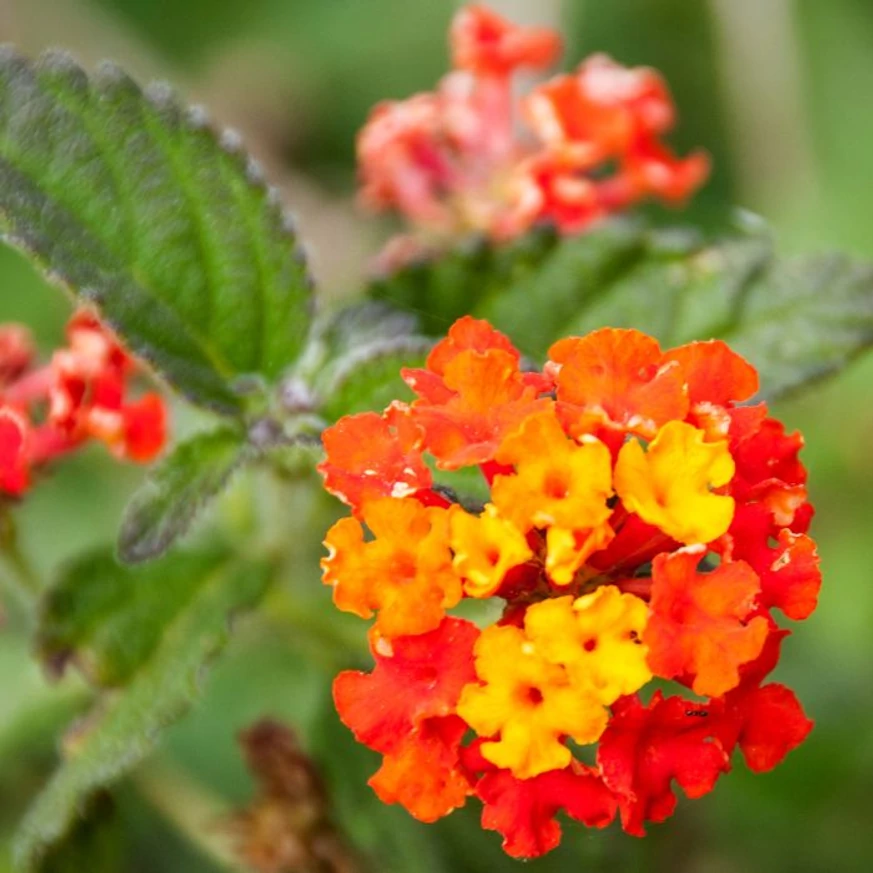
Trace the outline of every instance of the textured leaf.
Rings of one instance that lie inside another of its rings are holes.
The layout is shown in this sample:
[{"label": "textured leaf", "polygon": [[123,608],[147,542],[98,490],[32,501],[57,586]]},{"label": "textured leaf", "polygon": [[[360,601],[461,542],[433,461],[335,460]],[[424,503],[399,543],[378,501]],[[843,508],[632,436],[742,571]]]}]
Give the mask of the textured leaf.
[{"label": "textured leaf", "polygon": [[136,569],[120,566],[111,554],[102,550],[85,556],[63,569],[57,581],[48,591],[42,605],[37,643],[40,656],[52,674],[61,675],[72,659],[92,683],[102,687],[116,687],[124,684],[152,653],[160,641],[166,624],[186,608],[213,572],[224,564],[227,556],[222,549],[178,554],[167,559]]},{"label": "textured leaf", "polygon": [[233,473],[245,459],[248,452],[245,433],[234,427],[222,427],[215,430],[197,435],[179,445],[150,471],[148,480],[133,497],[123,515],[118,549],[120,558],[128,564],[154,559],[166,551],[187,532],[202,509],[225,488]]},{"label": "textured leaf", "polygon": [[391,307],[382,302],[367,301],[325,315],[314,327],[306,353],[286,385],[292,395],[300,391],[299,385],[311,386],[312,394],[308,407],[330,422],[342,416],[362,411],[382,409],[395,399],[412,398],[411,393],[399,376],[402,366],[421,366],[434,341],[418,334],[418,320],[414,315]]},{"label": "textured leaf", "polygon": [[[85,635],[93,657],[100,660],[102,675],[126,678],[125,688],[104,693],[85,723],[77,723],[67,743],[68,756],[30,810],[21,827],[14,847],[17,864],[31,871],[42,853],[69,830],[82,803],[96,790],[107,786],[138,764],[154,747],[162,729],[178,718],[198,694],[204,679],[204,667],[227,642],[229,616],[254,604],[267,587],[271,569],[265,564],[203,555],[184,558],[177,554],[138,570],[113,565],[110,556],[94,556],[73,569],[61,583],[71,610],[77,614],[78,627],[87,627],[90,610],[81,604],[89,601],[100,604],[101,623],[115,632],[105,631],[99,644],[93,643],[95,623],[89,632],[66,630],[67,637]],[[128,589],[122,603],[106,606],[112,599],[105,591],[113,587]],[[139,642],[131,638],[138,623],[151,624]],[[78,578],[82,603],[76,605],[73,578]],[[129,590],[138,585],[155,589],[149,594]],[[173,605],[156,609],[159,594]],[[121,653],[129,643],[137,652],[133,656]],[[56,604],[47,611],[53,616],[64,611]]]},{"label": "textured leaf", "polygon": [[560,239],[536,270],[530,271],[484,301],[477,312],[500,328],[512,324],[514,328],[512,335],[519,348],[532,356],[541,357],[554,340],[565,333],[568,323],[618,276],[640,259],[644,252],[644,241],[637,227],[617,221],[580,237]]},{"label": "textured leaf", "polygon": [[124,865],[124,851],[122,825],[111,798],[99,792],[88,805],[83,818],[79,820],[66,839],[53,846],[38,868],[40,873],[115,873]]},{"label": "textured leaf", "polygon": [[216,137],[202,110],[182,108],[169,88],[158,84],[143,91],[117,67],[103,64],[91,79],[65,55],[50,52],[34,64],[5,49],[0,54],[0,226],[7,241],[29,253],[51,279],[67,287],[81,302],[93,304],[133,351],[147,360],[171,383],[192,400],[229,413],[241,404],[232,387],[236,377],[255,372],[274,379],[301,351],[308,326],[309,280],[289,221],[232,134]]},{"label": "textured leaf", "polygon": [[495,248],[480,239],[471,240],[457,249],[433,259],[414,263],[392,275],[374,281],[369,289],[370,296],[412,313],[418,317],[422,330],[429,335],[442,335],[458,317],[470,312],[478,312],[491,295],[504,293],[508,287],[534,275],[543,262],[559,244],[559,236],[550,228],[540,228],[508,245]]},{"label": "textured leaf", "polygon": [[770,398],[791,391],[810,381],[822,378],[839,370],[873,343],[873,265],[856,263],[844,255],[799,258],[777,264],[747,290],[739,316],[720,333],[723,337],[761,369],[764,393]]},{"label": "textured leaf", "polygon": [[[584,333],[603,326],[639,328],[657,337],[666,347],[695,339],[724,338],[759,369],[763,396],[770,400],[813,380],[834,372],[873,343],[873,267],[836,255],[782,259],[775,257],[771,239],[761,230],[706,244],[690,231],[648,231],[623,221],[604,225],[584,235],[545,245],[540,231],[536,257],[518,243],[507,247],[449,254],[457,274],[463,262],[468,270],[462,281],[481,290],[469,297],[470,310],[508,334],[525,354],[542,361],[551,343],[562,336]],[[431,305],[440,316],[455,305],[452,301],[443,309],[435,276],[447,269],[439,264],[417,264],[375,284],[371,292],[384,299],[396,299],[412,310]],[[435,324],[442,319],[433,316],[423,324]],[[517,270],[507,265],[517,256]]]},{"label": "textured leaf", "polygon": [[344,415],[370,410],[382,410],[394,399],[412,399],[412,394],[400,377],[401,367],[422,367],[433,342],[427,338],[414,336],[376,342],[348,354],[338,360],[323,388],[324,401],[320,412],[330,421],[334,421]]}]

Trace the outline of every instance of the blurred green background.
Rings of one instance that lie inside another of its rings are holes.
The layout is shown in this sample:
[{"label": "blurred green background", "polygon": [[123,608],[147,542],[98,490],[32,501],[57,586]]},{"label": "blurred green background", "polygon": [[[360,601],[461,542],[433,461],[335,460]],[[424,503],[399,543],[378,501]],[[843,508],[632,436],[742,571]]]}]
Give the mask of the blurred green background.
[{"label": "blurred green background", "polygon": [[[110,56],[142,78],[169,78],[223,123],[237,126],[298,214],[326,294],[351,292],[385,228],[354,211],[354,135],[374,102],[431,86],[446,67],[445,28],[455,3],[434,0],[0,0],[0,37],[34,53],[47,46],[65,45],[88,64]],[[524,21],[560,24],[567,35],[567,65],[593,51],[606,51],[627,64],[651,64],[665,72],[682,117],[673,141],[681,151],[702,145],[714,155],[714,177],[684,218],[719,226],[735,204],[760,213],[774,226],[781,251],[840,249],[873,259],[873,103],[873,2],[855,0],[495,0],[493,6]],[[570,827],[562,849],[530,868],[543,871],[605,870],[668,873],[865,873],[873,868],[873,592],[870,582],[873,472],[873,354],[836,379],[778,407],[777,414],[804,432],[825,582],[819,611],[787,641],[777,678],[794,687],[817,726],[807,743],[772,774],[752,777],[739,762],[711,796],[693,803],[682,800],[678,814],[643,841]],[[289,540],[301,540],[298,599],[324,604],[324,625],[289,634],[279,615],[244,624],[229,653],[216,668],[197,710],[168,733],[159,754],[121,787],[103,870],[185,873],[223,869],[199,845],[229,807],[243,803],[251,790],[235,745],[234,733],[262,714],[280,715],[297,726],[333,785],[341,818],[355,840],[396,873],[512,870],[517,864],[501,855],[496,834],[478,835],[471,809],[431,829],[382,806],[363,784],[375,762],[338,727],[326,691],[328,674],[355,662],[363,628],[334,618],[312,568],[319,553],[311,532],[328,520],[333,508],[303,487],[287,523]],[[55,762],[57,732],[81,706],[84,693],[74,677],[50,688],[28,655],[27,631],[12,605],[0,639],[0,869],[9,869],[6,845],[13,826]],[[112,540],[119,513],[142,471],[119,469],[98,449],[79,457],[33,493],[19,513],[25,546],[43,573],[84,546]],[[58,342],[69,305],[14,253],[0,250],[0,320],[22,320],[32,326],[46,351]],[[74,862],[61,869],[92,871]]]}]

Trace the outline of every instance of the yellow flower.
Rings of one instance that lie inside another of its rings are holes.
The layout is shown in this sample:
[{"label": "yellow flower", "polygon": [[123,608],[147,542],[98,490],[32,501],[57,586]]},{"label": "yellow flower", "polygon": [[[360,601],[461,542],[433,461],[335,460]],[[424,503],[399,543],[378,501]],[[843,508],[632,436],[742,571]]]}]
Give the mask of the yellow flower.
[{"label": "yellow flower", "polygon": [[589,556],[606,547],[616,534],[607,520],[599,526],[589,530],[577,531],[554,527],[549,529],[546,536],[547,546],[546,571],[552,582],[560,586],[570,585],[577,571],[582,567]]},{"label": "yellow flower", "polygon": [[509,570],[528,561],[533,555],[523,534],[512,524],[500,516],[495,506],[488,504],[480,516],[472,515],[459,506],[453,506],[450,512],[450,544],[454,553],[453,565],[456,571],[463,579],[464,590],[470,597],[485,598],[492,596],[499,588]]},{"label": "yellow flower", "polygon": [[710,489],[727,484],[734,476],[735,466],[726,441],[706,442],[705,433],[686,423],[673,421],[663,426],[645,451],[637,440],[626,443],[619,453],[615,471],[615,488],[626,508],[674,539],[685,544],[708,543],[725,533],[733,519],[734,501],[731,497],[712,493]]},{"label": "yellow flower", "polygon": [[605,586],[575,600],[569,596],[543,601],[528,608],[525,619],[526,634],[544,659],[566,668],[575,688],[592,692],[602,704],[611,705],[619,696],[634,693],[653,676],[646,663],[647,650],[641,641],[648,617],[648,606],[636,596],[622,593],[614,586]]},{"label": "yellow flower", "polygon": [[566,436],[554,412],[550,410],[527,417],[521,428],[504,441],[496,456],[497,462],[515,466],[516,474],[496,476],[492,489],[492,499],[502,515],[525,532],[533,528],[557,527],[577,531],[596,528],[607,521],[611,513],[607,501],[613,494],[610,452],[603,443],[592,437],[587,437],[581,445]]},{"label": "yellow flower", "polygon": [[481,750],[484,757],[499,767],[509,769],[517,778],[526,779],[547,771],[569,766],[572,755],[562,739],[569,737],[579,743],[592,743],[598,739],[606,726],[607,713],[594,695],[573,685],[566,670],[545,660],[520,629],[510,626],[491,626],[483,631],[475,647],[476,672],[482,684],[465,686],[456,711],[480,736],[494,739],[482,744]]}]

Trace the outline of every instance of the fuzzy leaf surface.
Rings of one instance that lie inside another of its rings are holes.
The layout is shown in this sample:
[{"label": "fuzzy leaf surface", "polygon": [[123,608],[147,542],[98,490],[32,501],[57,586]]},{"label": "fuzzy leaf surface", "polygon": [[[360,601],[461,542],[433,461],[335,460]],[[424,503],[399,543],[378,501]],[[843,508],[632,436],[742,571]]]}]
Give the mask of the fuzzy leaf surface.
[{"label": "fuzzy leaf surface", "polygon": [[371,285],[371,294],[413,312],[431,307],[420,323],[433,334],[445,333],[445,321],[460,314],[454,294],[445,300],[441,294],[450,271],[466,290],[467,311],[486,319],[511,337],[521,351],[535,360],[543,360],[552,342],[564,336],[583,334],[603,326],[637,328],[657,337],[666,348],[695,339],[723,338],[760,370],[761,396],[769,401],[837,371],[873,343],[873,266],[838,254],[785,258],[776,256],[770,237],[761,230],[707,243],[689,231],[651,231],[624,220],[607,224],[577,237],[560,239],[540,230],[530,240],[497,247],[467,246],[429,263],[414,264]]},{"label": "fuzzy leaf surface", "polygon": [[196,435],[179,445],[150,471],[147,481],[133,497],[124,512],[118,546],[119,557],[126,563],[138,563],[159,557],[189,530],[202,510],[223,491],[235,471],[245,459],[248,447],[241,429],[227,426]]},{"label": "fuzzy leaf surface", "polygon": [[201,109],[183,107],[167,85],[154,85],[142,91],[119,67],[104,63],[90,79],[67,55],[51,51],[34,63],[5,48],[0,51],[0,229],[6,241],[29,254],[50,279],[67,288],[79,303],[93,305],[133,352],[148,361],[171,384],[193,401],[231,415],[242,405],[233,388],[236,379],[249,373],[275,379],[302,350],[309,322],[309,279],[290,223],[233,134],[216,135]]},{"label": "fuzzy leaf surface", "polygon": [[[100,666],[91,672],[106,684],[123,680],[125,686],[104,692],[85,721],[76,723],[66,745],[68,755],[32,806],[20,828],[14,849],[17,864],[24,870],[32,870],[45,850],[68,832],[84,802],[97,790],[108,786],[141,762],[153,749],[163,729],[180,717],[199,694],[204,681],[205,668],[230,639],[229,620],[235,614],[254,605],[264,592],[272,574],[267,563],[244,561],[218,552],[183,558],[178,553],[139,569],[119,567],[109,554],[91,556],[69,571],[60,584],[77,621],[62,635]],[[131,639],[140,623],[150,624],[139,639]],[[125,593],[113,602],[112,587]],[[51,616],[60,614],[58,602],[48,612]],[[155,608],[162,598],[172,605]],[[82,593],[73,592],[76,578]],[[138,585],[151,590],[132,591]]]}]

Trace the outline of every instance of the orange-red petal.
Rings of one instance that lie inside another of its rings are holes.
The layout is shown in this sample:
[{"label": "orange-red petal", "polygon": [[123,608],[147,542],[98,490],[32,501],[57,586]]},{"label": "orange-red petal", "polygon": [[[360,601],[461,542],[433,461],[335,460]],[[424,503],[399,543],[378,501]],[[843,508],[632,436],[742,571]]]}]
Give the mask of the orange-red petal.
[{"label": "orange-red petal", "polygon": [[767,618],[757,616],[747,620],[760,591],[759,579],[749,565],[743,562],[723,563],[710,573],[698,573],[697,568],[705,553],[704,547],[689,547],[670,554],[661,554],[653,561],[653,579],[650,604],[652,612],[642,638],[649,648],[648,662],[654,674],[669,679],[691,675],[694,693],[710,696],[720,696],[740,683],[739,666],[754,660],[760,654],[768,634]]},{"label": "orange-red petal", "polygon": [[693,342],[668,351],[664,355],[664,361],[677,361],[684,372],[687,383],[689,399],[692,405],[707,404],[722,406],[746,400],[757,392],[759,383],[756,369],[721,340],[711,340],[707,342]]},{"label": "orange-red petal", "polygon": [[454,17],[451,26],[450,37],[453,65],[478,75],[493,75],[504,76],[521,67],[541,68],[547,66],[555,60],[561,49],[561,38],[557,32],[545,27],[528,27],[517,25],[484,6],[478,5],[464,6]]},{"label": "orange-red petal", "polygon": [[597,758],[606,785],[616,794],[624,830],[631,835],[643,836],[645,821],[662,822],[673,813],[677,800],[671,784],[674,780],[682,787],[688,797],[697,798],[712,790],[720,774],[730,769],[729,757],[714,734],[706,706],[676,697],[666,698],[657,690],[648,706],[643,706],[636,696],[621,698],[613,707],[613,716],[600,741]]},{"label": "orange-red petal", "polygon": [[344,417],[321,434],[327,458],[318,467],[327,490],[358,511],[365,501],[388,496],[400,497],[412,495],[431,486],[432,476],[422,457],[420,448],[423,432],[410,418],[408,408],[400,404],[392,404],[383,415],[367,412]]},{"label": "orange-red petal", "polygon": [[461,807],[473,790],[468,773],[459,762],[459,746],[468,727],[459,717],[451,716],[429,718],[421,723],[417,730],[401,738],[396,747],[384,755],[382,766],[369,780],[369,784],[383,803],[398,803],[419,821],[431,823]]},{"label": "orange-red petal", "polygon": [[538,399],[541,388],[518,369],[517,355],[500,348],[490,348],[483,352],[468,349],[458,352],[445,364],[441,382],[435,382],[435,374],[429,371],[409,370],[403,372],[404,379],[420,397],[412,405],[412,418],[425,431],[424,445],[436,457],[438,466],[447,469],[455,469],[461,466],[485,463],[493,458],[502,439],[529,416],[549,405],[549,399]]},{"label": "orange-red petal", "polygon": [[683,371],[677,362],[666,361],[656,340],[638,331],[604,328],[581,338],[574,337],[558,341],[548,350],[552,369],[557,365],[557,397],[559,402],[574,408],[581,415],[594,416],[608,426],[650,438],[668,421],[685,419],[689,406]]},{"label": "orange-red petal", "polygon": [[482,827],[497,831],[504,836],[503,849],[511,856],[517,858],[536,858],[552,850],[561,842],[561,827],[555,816],[563,810],[569,817],[590,827],[603,828],[610,824],[615,817],[617,806],[616,800],[595,770],[580,765],[551,771],[529,779],[519,780],[506,770],[487,772],[477,784],[476,793],[483,802]]},{"label": "orange-red petal", "polygon": [[399,748],[410,734],[419,729],[426,719],[453,715],[462,689],[476,678],[473,657],[473,647],[479,635],[478,629],[469,621],[447,617],[438,628],[425,634],[397,638],[391,641],[389,655],[381,652],[381,645],[373,648],[376,666],[370,674],[350,670],[339,674],[334,682],[333,692],[338,714],[360,742],[380,752],[389,753]]}]

